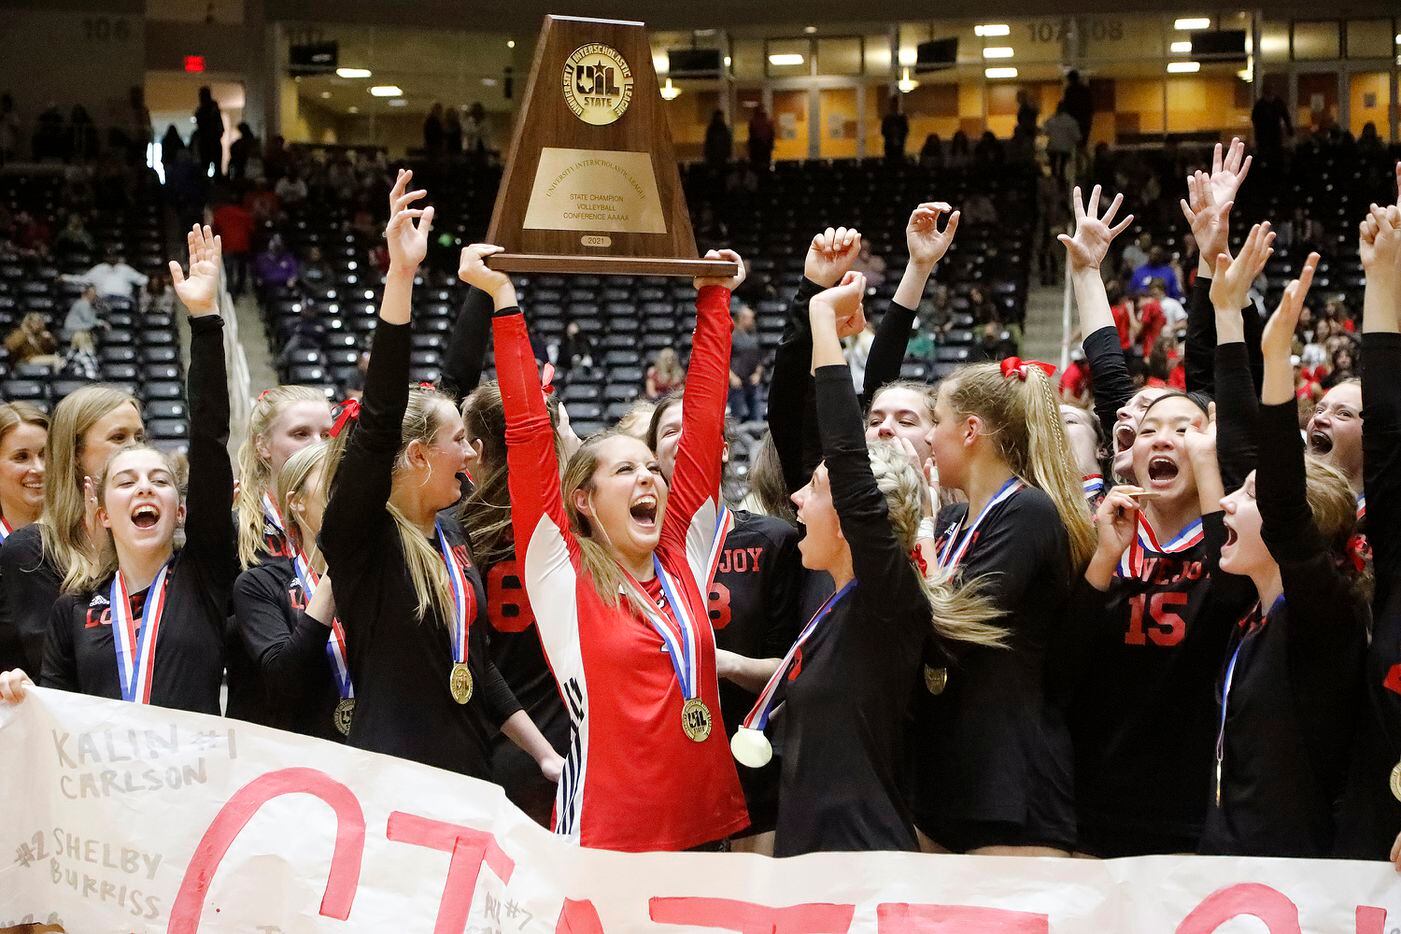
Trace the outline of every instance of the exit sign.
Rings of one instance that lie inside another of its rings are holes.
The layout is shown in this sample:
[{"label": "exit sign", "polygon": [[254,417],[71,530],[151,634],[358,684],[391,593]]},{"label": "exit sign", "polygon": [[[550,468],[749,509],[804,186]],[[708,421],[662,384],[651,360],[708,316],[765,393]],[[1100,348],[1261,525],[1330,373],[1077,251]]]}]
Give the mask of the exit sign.
[{"label": "exit sign", "polygon": [[184,71],[188,73],[201,73],[205,71],[205,57],[202,55],[188,55],[184,57]]}]

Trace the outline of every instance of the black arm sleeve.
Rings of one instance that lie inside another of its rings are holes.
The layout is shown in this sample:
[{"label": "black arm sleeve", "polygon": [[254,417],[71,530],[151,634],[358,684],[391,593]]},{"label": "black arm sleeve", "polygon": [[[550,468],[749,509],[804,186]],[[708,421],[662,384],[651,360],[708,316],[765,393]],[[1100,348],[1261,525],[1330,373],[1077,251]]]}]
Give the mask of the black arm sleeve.
[{"label": "black arm sleeve", "polygon": [[41,669],[34,681],[41,686],[75,692],[80,691],[76,657],[73,641],[72,619],[74,604],[72,598],[63,598],[54,604],[49,619],[49,629],[44,643]]},{"label": "black arm sleeve", "polygon": [[476,388],[483,371],[490,333],[493,304],[491,297],[480,289],[470,288],[452,330],[443,366],[442,389],[459,402]]},{"label": "black arm sleeve", "polygon": [[191,357],[188,378],[190,440],[188,485],[185,554],[195,559],[211,583],[222,589],[225,599],[238,571],[236,537],[232,522],[233,474],[228,448],[230,409],[223,339],[223,321],[219,316],[191,317]]},{"label": "black arm sleeve", "polygon": [[875,395],[882,386],[899,378],[917,313],[891,300],[877,327],[867,359],[864,375],[863,391],[860,398],[861,411],[865,413]]},{"label": "black arm sleeve", "polygon": [[1083,346],[1090,369],[1093,387],[1094,409],[1106,433],[1112,433],[1116,421],[1118,409],[1127,403],[1135,391],[1119,340],[1117,328],[1113,326],[1105,326],[1084,337]]},{"label": "black arm sleeve", "polygon": [[1263,350],[1261,342],[1264,330],[1265,320],[1260,314],[1253,302],[1241,311],[1244,329],[1244,338],[1249,360],[1249,369],[1254,389],[1254,394],[1258,399],[1263,385]]},{"label": "black arm sleeve", "polygon": [[[234,588],[233,602],[239,635],[248,653],[263,674],[267,687],[279,699],[296,699],[316,669],[330,631],[300,611],[292,611],[286,591],[269,575],[254,569],[240,574]],[[295,622],[290,630],[287,621],[290,613]]]},{"label": "black arm sleeve", "polygon": [[768,399],[769,426],[789,494],[806,485],[817,462],[808,463],[810,455],[806,450],[805,423],[814,424],[816,419],[815,395],[812,389],[811,362],[812,340],[808,318],[808,302],[823,289],[804,277],[790,305],[789,319],[775,354]]},{"label": "black arm sleeve", "polygon": [[483,660],[483,673],[482,696],[486,716],[498,730],[507,719],[523,708],[491,658],[485,630],[489,624],[483,609],[471,626],[469,633],[469,655]]},{"label": "black arm sleeve", "polygon": [[373,539],[379,523],[392,521],[386,508],[390,493],[393,466],[401,441],[403,416],[407,406],[411,324],[390,324],[380,320],[375,331],[359,423],[353,430],[341,463],[336,470],[319,540],[334,577],[339,568],[349,568],[357,558],[363,560],[366,546]]},{"label": "black arm sleeve", "polygon": [[1401,576],[1401,512],[1401,334],[1369,332],[1362,336],[1361,364],[1362,368],[1364,479],[1368,510],[1366,528],[1379,589],[1390,586],[1391,579]]},{"label": "black arm sleeve", "polygon": [[1215,349],[1215,399],[1217,408],[1218,456],[1224,487],[1228,493],[1239,487],[1256,464],[1259,414],[1257,388],[1250,374],[1247,344],[1233,342],[1219,345]]},{"label": "black arm sleeve", "polygon": [[1200,392],[1215,397],[1213,359],[1216,340],[1215,311],[1209,295],[1211,280],[1203,278],[1199,275],[1192,284],[1187,299],[1187,321],[1184,368],[1187,392]]},{"label": "black arm sleeve", "polygon": [[797,544],[799,537],[795,529],[790,535],[788,529],[773,549],[765,577],[765,594],[766,624],[763,649],[768,657],[782,657],[795,640],[801,627],[800,605],[803,570]]},{"label": "black arm sleeve", "polygon": [[[1285,403],[1260,406],[1258,442],[1261,448],[1270,451],[1271,456],[1258,460],[1256,477],[1256,495],[1262,520],[1262,537],[1272,557],[1284,568],[1309,562],[1327,553],[1328,547],[1317,528],[1307,498],[1304,443],[1298,428],[1296,403],[1292,399]],[[1296,618],[1299,608],[1291,606],[1290,619]]]}]

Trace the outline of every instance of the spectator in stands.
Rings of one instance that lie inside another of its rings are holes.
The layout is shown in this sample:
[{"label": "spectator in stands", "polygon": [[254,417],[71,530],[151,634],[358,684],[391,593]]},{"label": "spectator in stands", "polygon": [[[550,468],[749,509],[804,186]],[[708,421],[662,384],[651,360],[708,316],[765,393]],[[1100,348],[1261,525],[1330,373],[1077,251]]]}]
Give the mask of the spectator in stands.
[{"label": "spectator in stands", "polygon": [[1286,247],[1298,247],[1303,250],[1320,245],[1325,237],[1325,232],[1322,224],[1308,216],[1304,206],[1296,206],[1290,219],[1279,225],[1277,229],[1276,245]]},{"label": "spectator in stands", "polygon": [[1089,87],[1083,83],[1077,70],[1070,70],[1066,77],[1066,83],[1060,104],[1079,126],[1081,145],[1085,145],[1090,138],[1094,108],[1092,96]]},{"label": "spectator in stands", "polygon": [[1127,353],[1133,345],[1133,333],[1135,325],[1135,315],[1131,300],[1126,294],[1119,280],[1110,280],[1106,285],[1106,297],[1109,303],[1122,350]]},{"label": "spectator in stands", "polygon": [[423,142],[425,151],[430,154],[436,154],[442,151],[444,144],[443,106],[441,102],[433,102],[423,124]]},{"label": "spectator in stands", "polygon": [[557,369],[566,374],[575,367],[593,367],[596,353],[592,340],[580,327],[576,321],[570,321],[566,327],[564,335],[551,357]]},{"label": "spectator in stands", "polygon": [[129,90],[126,110],[124,115],[126,124],[123,141],[127,152],[127,164],[133,166],[144,165],[146,161],[146,153],[153,140],[153,129],[151,115],[144,98],[144,89],[139,85],[133,85]]},{"label": "spectator in stands", "polygon": [[1141,359],[1147,361],[1166,326],[1166,316],[1161,303],[1149,297],[1147,297],[1139,303],[1133,336],[1135,346]]},{"label": "spectator in stands", "polygon": [[1091,379],[1090,372],[1083,349],[1078,346],[1071,350],[1071,361],[1062,374],[1059,385],[1062,402],[1082,407],[1088,403],[1091,397]]},{"label": "spectator in stands", "polygon": [[99,297],[96,287],[89,283],[85,285],[81,294],[71,303],[60,335],[66,340],[71,340],[74,334],[81,332],[90,332],[96,329],[106,330],[111,326],[100,315],[107,310]]},{"label": "spectator in stands", "polygon": [[728,163],[733,150],[733,135],[726,121],[722,110],[716,108],[706,131],[703,150],[706,163],[714,169],[723,169]]},{"label": "spectator in stands", "polygon": [[763,351],[757,331],[756,313],[747,305],[739,304],[734,316],[735,325],[732,334],[729,377],[730,381],[729,404],[731,416],[740,422],[759,421],[764,419],[759,397],[764,370],[762,362]]},{"label": "spectator in stands", "polygon": [[445,109],[443,121],[445,152],[451,157],[456,156],[462,152],[464,132],[460,113],[458,107],[452,106]]},{"label": "spectator in stands", "polygon": [[482,165],[486,163],[490,150],[490,130],[484,106],[479,101],[473,103],[468,109],[466,117],[462,124],[462,136],[463,148],[469,160],[476,164]]},{"label": "spectator in stands", "polygon": [[211,90],[207,85],[198,90],[198,105],[194,115],[198,137],[196,148],[197,156],[196,163],[200,176],[207,177],[221,178],[223,173],[222,146],[222,138],[225,130],[222,113],[218,104],[213,98]]},{"label": "spectator in stands", "polygon": [[287,342],[277,360],[278,367],[284,370],[290,365],[294,354],[299,351],[324,351],[326,329],[316,305],[310,301],[304,301]]},{"label": "spectator in stands", "polygon": [[277,193],[271,188],[267,179],[261,176],[253,180],[252,188],[247,191],[242,200],[242,204],[251,213],[255,226],[276,222],[281,211],[281,200]]},{"label": "spectator in stands", "polygon": [[775,137],[774,126],[762,104],[756,107],[749,123],[748,151],[751,164],[755,170],[768,170],[771,161]]},{"label": "spectator in stands", "polygon": [[140,293],[139,308],[142,314],[171,314],[175,307],[175,294],[167,272],[154,272]]},{"label": "spectator in stands", "polygon": [[1033,138],[1037,135],[1040,111],[1038,107],[1032,102],[1030,92],[1024,88],[1019,88],[1016,94],[1017,105],[1016,126],[1026,132]]},{"label": "spectator in stands", "polygon": [[285,173],[290,157],[285,145],[285,138],[280,135],[274,135],[269,140],[262,155],[263,169],[264,176],[271,180],[278,180]]},{"label": "spectator in stands", "polygon": [[944,158],[942,142],[938,134],[931,133],[926,138],[920,152],[919,162],[921,167],[927,170],[936,171],[941,170],[944,165]]},{"label": "spectator in stands", "polygon": [[644,393],[647,400],[656,400],[682,387],[686,373],[680,363],[679,357],[675,349],[669,346],[660,350],[645,375]]},{"label": "spectator in stands", "polygon": [[1071,116],[1062,101],[1054,115],[1045,123],[1044,130],[1047,137],[1047,151],[1052,172],[1063,183],[1066,179],[1066,169],[1082,141],[1078,122]]},{"label": "spectator in stands", "polygon": [[9,92],[4,92],[0,97],[0,165],[17,158],[19,152],[20,138],[20,125],[13,98]]},{"label": "spectator in stands", "polygon": [[48,224],[42,217],[25,210],[15,213],[13,241],[21,254],[47,254],[52,240],[52,232]]},{"label": "spectator in stands", "polygon": [[884,141],[884,153],[886,161],[893,164],[903,162],[906,154],[906,144],[909,132],[909,124],[907,116],[901,111],[901,96],[897,94],[889,96],[887,113],[882,122],[881,131]]},{"label": "spectator in stands", "polygon": [[1001,166],[1005,161],[1005,153],[1002,144],[990,130],[983,133],[973,151],[973,160],[975,164],[985,167]]},{"label": "spectator in stands", "polygon": [[69,336],[69,350],[64,354],[60,373],[67,378],[96,382],[100,377],[100,368],[92,333],[88,330],[78,330]]},{"label": "spectator in stands", "polygon": [[970,195],[962,210],[962,215],[965,221],[971,224],[988,225],[996,224],[998,220],[998,214],[996,208],[988,194],[981,190]]},{"label": "spectator in stands", "polygon": [[43,315],[36,312],[29,312],[21,319],[21,323],[12,330],[4,342],[12,366],[30,362],[42,362],[41,358],[52,358],[58,347],[58,343],[54,336],[48,329]]},{"label": "spectator in stands", "polygon": [[1152,235],[1144,231],[1135,241],[1131,241],[1124,249],[1122,253],[1122,267],[1130,272],[1148,263],[1149,259],[1149,252],[1152,248]]},{"label": "spectator in stands", "polygon": [[875,335],[875,323],[867,319],[862,331],[846,341],[845,351],[853,382],[858,392],[863,391],[866,367]]},{"label": "spectator in stands", "polygon": [[320,286],[332,281],[334,274],[332,267],[325,261],[320,247],[314,245],[308,248],[305,261],[302,265],[300,277],[303,282],[309,285]]},{"label": "spectator in stands", "polygon": [[1286,106],[1268,83],[1263,93],[1252,109],[1251,118],[1254,131],[1254,140],[1256,148],[1266,154],[1278,152],[1282,147],[1285,136],[1293,136],[1293,129]]},{"label": "spectator in stands", "polygon": [[297,168],[291,167],[286,174],[277,182],[274,190],[277,197],[283,205],[299,205],[308,198],[308,187]]},{"label": "spectator in stands", "polygon": [[1174,334],[1186,325],[1187,313],[1183,303],[1166,294],[1165,280],[1157,277],[1149,281],[1147,290],[1148,300],[1158,303],[1163,313],[1165,322],[1165,329]]},{"label": "spectator in stands", "polygon": [[173,166],[176,161],[178,153],[187,150],[183,140],[174,124],[169,124],[167,129],[161,138],[161,153],[160,157],[164,174],[168,185]]},{"label": "spectator in stands", "polygon": [[213,210],[212,223],[215,233],[221,237],[224,261],[230,294],[236,299],[241,295],[247,282],[252,236],[255,224],[253,215],[246,207],[227,197]]},{"label": "spectator in stands", "polygon": [[1183,295],[1176,269],[1170,264],[1166,252],[1160,247],[1154,246],[1150,248],[1148,258],[1145,262],[1133,269],[1129,289],[1132,294],[1147,294],[1151,281],[1157,279],[1162,281],[1165,294],[1179,300]]},{"label": "spectator in stands", "polygon": [[57,255],[64,256],[75,253],[91,253],[97,248],[94,239],[86,227],[83,217],[80,213],[75,212],[70,214],[66,225],[59,233],[55,240],[55,251]]},{"label": "spectator in stands", "polygon": [[114,249],[109,248],[105,255],[104,261],[94,266],[86,272],[74,275],[70,274],[62,277],[63,281],[88,283],[95,287],[98,296],[105,300],[116,298],[130,300],[133,296],[133,290],[147,284],[148,277],[138,272],[122,260],[120,254]]},{"label": "spectator in stands", "polygon": [[91,161],[97,157],[99,144],[96,127],[86,109],[80,104],[75,104],[70,111],[70,122],[68,130],[70,137],[68,151],[72,158],[81,161]]},{"label": "spectator in stands", "polygon": [[952,135],[947,161],[948,167],[952,169],[966,168],[972,161],[972,154],[970,141],[967,134],[960,128]]},{"label": "spectator in stands", "polygon": [[248,123],[241,121],[238,125],[239,137],[230,145],[228,176],[232,181],[240,181],[260,175],[261,171],[250,171],[250,162],[261,163],[259,141]]},{"label": "spectator in stands", "polygon": [[280,234],[274,234],[269,240],[265,250],[256,257],[253,270],[256,288],[262,292],[272,287],[279,286],[294,287],[298,281],[300,269],[296,256],[286,246]]}]

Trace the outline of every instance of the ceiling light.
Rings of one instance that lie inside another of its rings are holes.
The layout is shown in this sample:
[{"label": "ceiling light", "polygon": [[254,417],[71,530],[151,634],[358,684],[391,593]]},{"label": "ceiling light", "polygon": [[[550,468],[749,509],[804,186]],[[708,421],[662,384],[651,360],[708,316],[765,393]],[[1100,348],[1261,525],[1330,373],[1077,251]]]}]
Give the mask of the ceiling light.
[{"label": "ceiling light", "polygon": [[918,58],[917,48],[912,47],[902,47],[898,53],[898,63],[902,66],[908,66],[917,64]]},{"label": "ceiling light", "polygon": [[407,100],[403,97],[392,99],[387,102],[389,107],[403,107],[407,106]]},{"label": "ceiling light", "polygon": [[1003,59],[1012,58],[1015,50],[1011,47],[990,47],[984,49],[982,54],[985,59]]},{"label": "ceiling light", "polygon": [[377,85],[369,88],[369,92],[372,96],[384,98],[389,97],[397,97],[402,96],[403,92],[401,88],[396,85]]},{"label": "ceiling light", "polygon": [[1201,62],[1191,61],[1183,61],[1181,62],[1171,62],[1167,64],[1166,69],[1168,73],[1177,74],[1187,74],[1200,72]]},{"label": "ceiling light", "polygon": [[1206,17],[1198,17],[1192,18],[1177,18],[1174,23],[1174,29],[1181,31],[1188,31],[1209,29],[1211,25],[1211,20]]},{"label": "ceiling light", "polygon": [[507,49],[514,49],[516,45],[515,40],[509,39],[506,43]]},{"label": "ceiling light", "polygon": [[1181,41],[1175,41],[1170,44],[1170,52],[1174,54],[1185,54],[1191,52],[1192,44],[1190,40],[1183,40]]},{"label": "ceiling light", "polygon": [[799,53],[775,53],[768,56],[769,63],[775,66],[798,66],[803,64],[805,60],[803,55]]},{"label": "ceiling light", "polygon": [[1016,78],[1019,70],[1015,67],[990,67],[985,69],[985,76],[990,79],[995,79]]},{"label": "ceiling light", "polygon": [[976,25],[974,29],[975,35],[982,37],[1000,37],[1010,35],[1010,26],[1006,24],[984,24],[982,25]]},{"label": "ceiling light", "polygon": [[370,78],[372,74],[371,70],[365,68],[347,67],[341,67],[336,69],[336,73],[339,77],[348,79],[361,78]]},{"label": "ceiling light", "polygon": [[681,95],[682,91],[680,88],[674,86],[670,77],[668,77],[665,82],[664,86],[660,89],[660,94],[663,99],[667,101],[672,101]]},{"label": "ceiling light", "polygon": [[323,91],[319,93],[321,99],[328,99],[332,96],[330,91]]},{"label": "ceiling light", "polygon": [[483,77],[481,80],[481,84],[486,87],[495,87],[498,83],[497,79],[492,77]]},{"label": "ceiling light", "polygon": [[817,27],[814,25],[808,25],[803,28],[803,32],[810,35],[817,32]]},{"label": "ceiling light", "polygon": [[348,113],[353,114],[358,114],[359,110],[358,106],[353,105],[348,108]]},{"label": "ceiling light", "polygon": [[731,56],[726,55],[728,56],[724,56],[723,61],[724,67],[729,68],[732,64],[732,60]]},{"label": "ceiling light", "polygon": [[902,72],[902,77],[897,84],[897,87],[901,93],[910,93],[919,86],[918,82],[910,77],[910,72],[908,68],[904,68]]}]

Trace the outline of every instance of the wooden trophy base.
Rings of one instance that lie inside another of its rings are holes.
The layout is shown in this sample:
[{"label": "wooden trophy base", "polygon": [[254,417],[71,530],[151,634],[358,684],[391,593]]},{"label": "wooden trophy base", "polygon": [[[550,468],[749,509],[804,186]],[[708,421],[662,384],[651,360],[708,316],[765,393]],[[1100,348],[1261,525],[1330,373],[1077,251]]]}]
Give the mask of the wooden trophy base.
[{"label": "wooden trophy base", "polygon": [[516,273],[552,273],[572,275],[603,275],[731,278],[739,273],[736,264],[727,260],[563,255],[515,253],[497,253],[486,258],[486,266],[497,271]]}]

